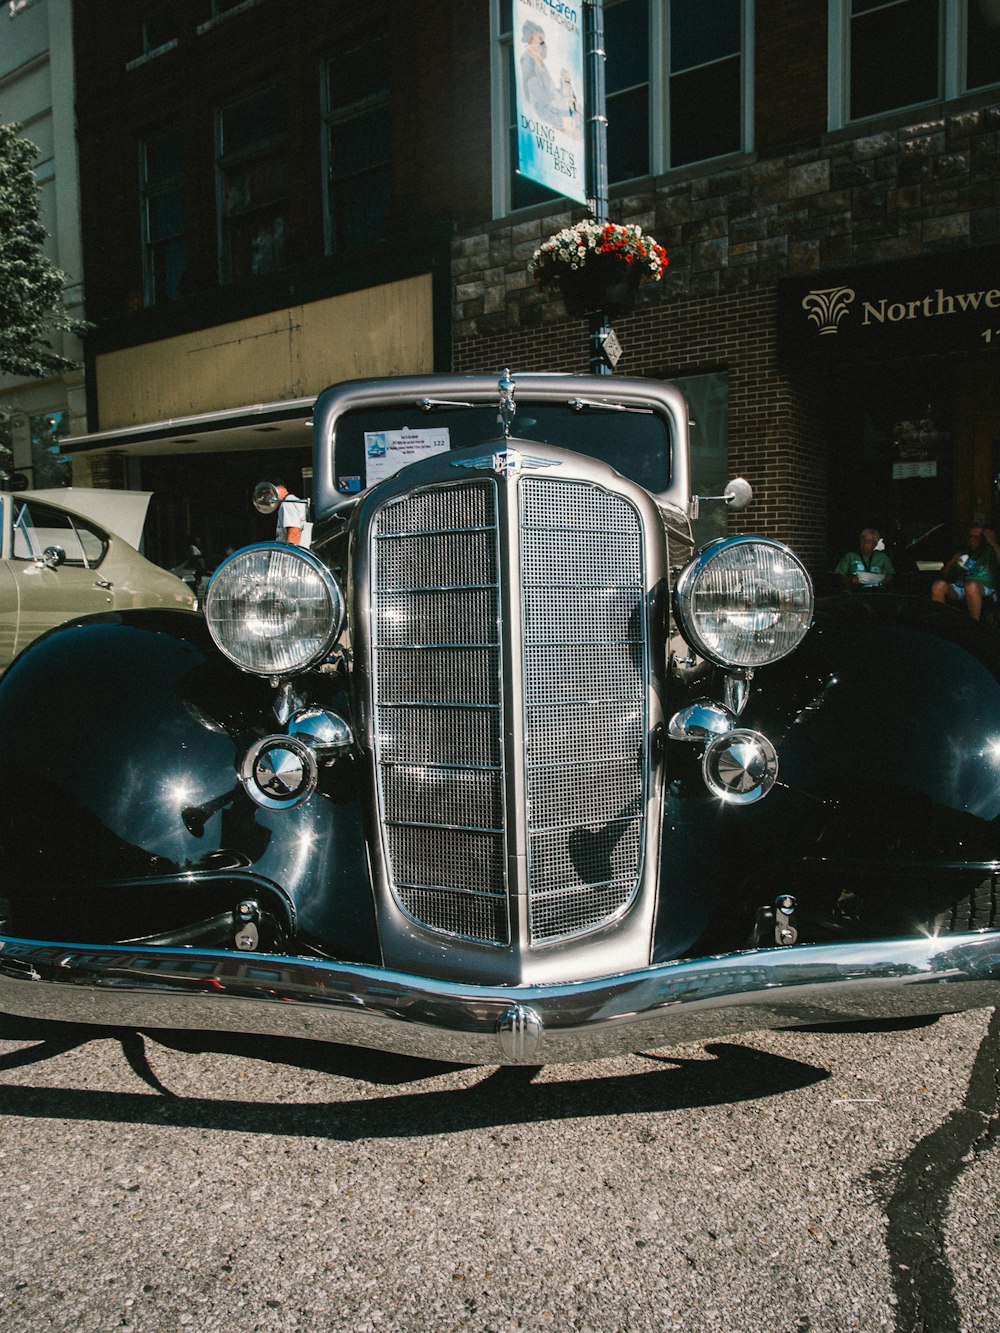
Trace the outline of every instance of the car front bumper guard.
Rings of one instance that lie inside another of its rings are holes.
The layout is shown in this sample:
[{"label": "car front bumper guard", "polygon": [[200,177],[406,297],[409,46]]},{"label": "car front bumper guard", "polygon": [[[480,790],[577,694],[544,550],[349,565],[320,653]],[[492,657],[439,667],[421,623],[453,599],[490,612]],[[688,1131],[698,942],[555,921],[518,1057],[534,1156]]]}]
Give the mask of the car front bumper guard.
[{"label": "car front bumper guard", "polygon": [[0,937],[0,1011],[24,1017],[87,1024],[253,1033],[320,1040],[463,1064],[542,1064],[593,1059],[761,1029],[936,1015],[1000,1004],[1000,930],[964,934],[770,949],[663,963],[620,975],[554,985],[480,986],[422,978],[373,967],[307,958],[203,949],[76,945]]}]

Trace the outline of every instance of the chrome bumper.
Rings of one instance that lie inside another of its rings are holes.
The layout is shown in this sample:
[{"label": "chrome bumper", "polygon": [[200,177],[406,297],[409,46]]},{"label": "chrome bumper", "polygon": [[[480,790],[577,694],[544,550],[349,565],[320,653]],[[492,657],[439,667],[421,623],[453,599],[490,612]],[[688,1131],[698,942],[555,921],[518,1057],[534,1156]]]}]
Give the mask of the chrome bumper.
[{"label": "chrome bumper", "polygon": [[368,967],[303,958],[204,950],[73,945],[0,937],[0,1011],[20,1016],[87,1024],[243,1032],[315,1039],[458,1063],[541,1064],[591,1059],[767,1028],[948,1013],[1000,1004],[1000,931],[947,936],[766,950],[663,963],[630,973],[576,983],[503,988],[436,981]]}]

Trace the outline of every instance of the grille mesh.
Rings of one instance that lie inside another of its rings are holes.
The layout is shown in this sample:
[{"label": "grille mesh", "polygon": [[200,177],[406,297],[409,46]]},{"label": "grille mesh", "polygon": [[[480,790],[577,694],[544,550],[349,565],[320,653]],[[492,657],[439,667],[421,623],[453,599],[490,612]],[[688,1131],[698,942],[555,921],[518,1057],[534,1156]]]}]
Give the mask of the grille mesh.
[{"label": "grille mesh", "polygon": [[476,481],[412,494],[387,505],[376,516],[374,529],[372,619],[378,772],[391,880],[397,900],[411,915],[431,928],[499,945],[509,941],[501,734],[501,679],[495,490],[492,482]]},{"label": "grille mesh", "polygon": [[524,746],[528,848],[527,886],[508,883],[507,872],[499,543],[495,482],[481,479],[430,489],[392,501],[375,516],[373,531],[372,635],[376,760],[392,889],[402,908],[431,929],[500,945],[511,939],[510,895],[527,888],[529,943],[542,944],[592,930],[622,913],[637,893],[643,848],[646,626],[640,518],[627,499],[582,481],[525,476],[519,482],[523,640]]},{"label": "grille mesh", "polygon": [[591,930],[622,912],[636,894],[641,866],[644,821],[645,623],[641,531],[638,513],[624,498],[583,483],[529,477],[522,484],[521,538],[525,628],[526,749],[529,823],[529,933],[534,944]]}]

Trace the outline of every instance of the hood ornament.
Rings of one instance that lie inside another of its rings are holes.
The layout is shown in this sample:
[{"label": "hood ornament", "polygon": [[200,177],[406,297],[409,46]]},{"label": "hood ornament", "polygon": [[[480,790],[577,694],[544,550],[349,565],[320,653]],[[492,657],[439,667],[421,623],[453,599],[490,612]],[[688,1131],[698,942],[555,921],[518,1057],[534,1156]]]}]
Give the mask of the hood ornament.
[{"label": "hood ornament", "polygon": [[498,382],[499,394],[499,414],[498,419],[502,425],[503,435],[506,440],[510,437],[511,425],[516,411],[516,407],[514,399],[515,383],[508,368],[505,368]]},{"label": "hood ornament", "polygon": [[[451,466],[480,470],[490,469],[498,476],[509,479],[518,477],[524,469],[538,469],[560,466],[562,460],[553,460],[541,457],[525,455],[516,449],[504,448],[495,452],[470,459],[453,460]],[[498,382],[499,394],[499,410],[498,419],[502,426],[504,442],[509,440],[512,422],[517,410],[514,399],[515,383],[508,368],[505,368]]]}]

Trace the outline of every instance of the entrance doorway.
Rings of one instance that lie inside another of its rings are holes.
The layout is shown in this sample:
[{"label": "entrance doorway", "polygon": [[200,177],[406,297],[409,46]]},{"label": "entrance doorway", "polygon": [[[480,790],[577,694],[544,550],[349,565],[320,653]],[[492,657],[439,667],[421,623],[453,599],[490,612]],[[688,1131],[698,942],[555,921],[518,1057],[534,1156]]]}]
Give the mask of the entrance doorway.
[{"label": "entrance doorway", "polygon": [[974,516],[1000,530],[1000,352],[986,351],[961,359],[928,358],[917,363],[886,362],[838,374],[828,399],[827,419],[831,424],[829,495],[830,570],[844,550],[852,548],[862,527],[873,526],[883,532],[898,573],[921,571],[928,578],[934,565],[951,557]]},{"label": "entrance doorway", "polygon": [[978,515],[996,530],[1000,524],[1000,353],[984,353],[962,363],[957,369],[954,508],[957,521],[961,524]]},{"label": "entrance doorway", "polygon": [[214,568],[228,550],[275,537],[275,519],[255,512],[251,502],[254,485],[263,479],[284,479],[288,487],[306,499],[310,496],[312,451],[295,449],[268,452],[263,450],[142,457],[139,488],[153,492],[145,533],[145,555],[156,563],[171,569],[183,560],[192,538],[203,552],[209,568]]}]

